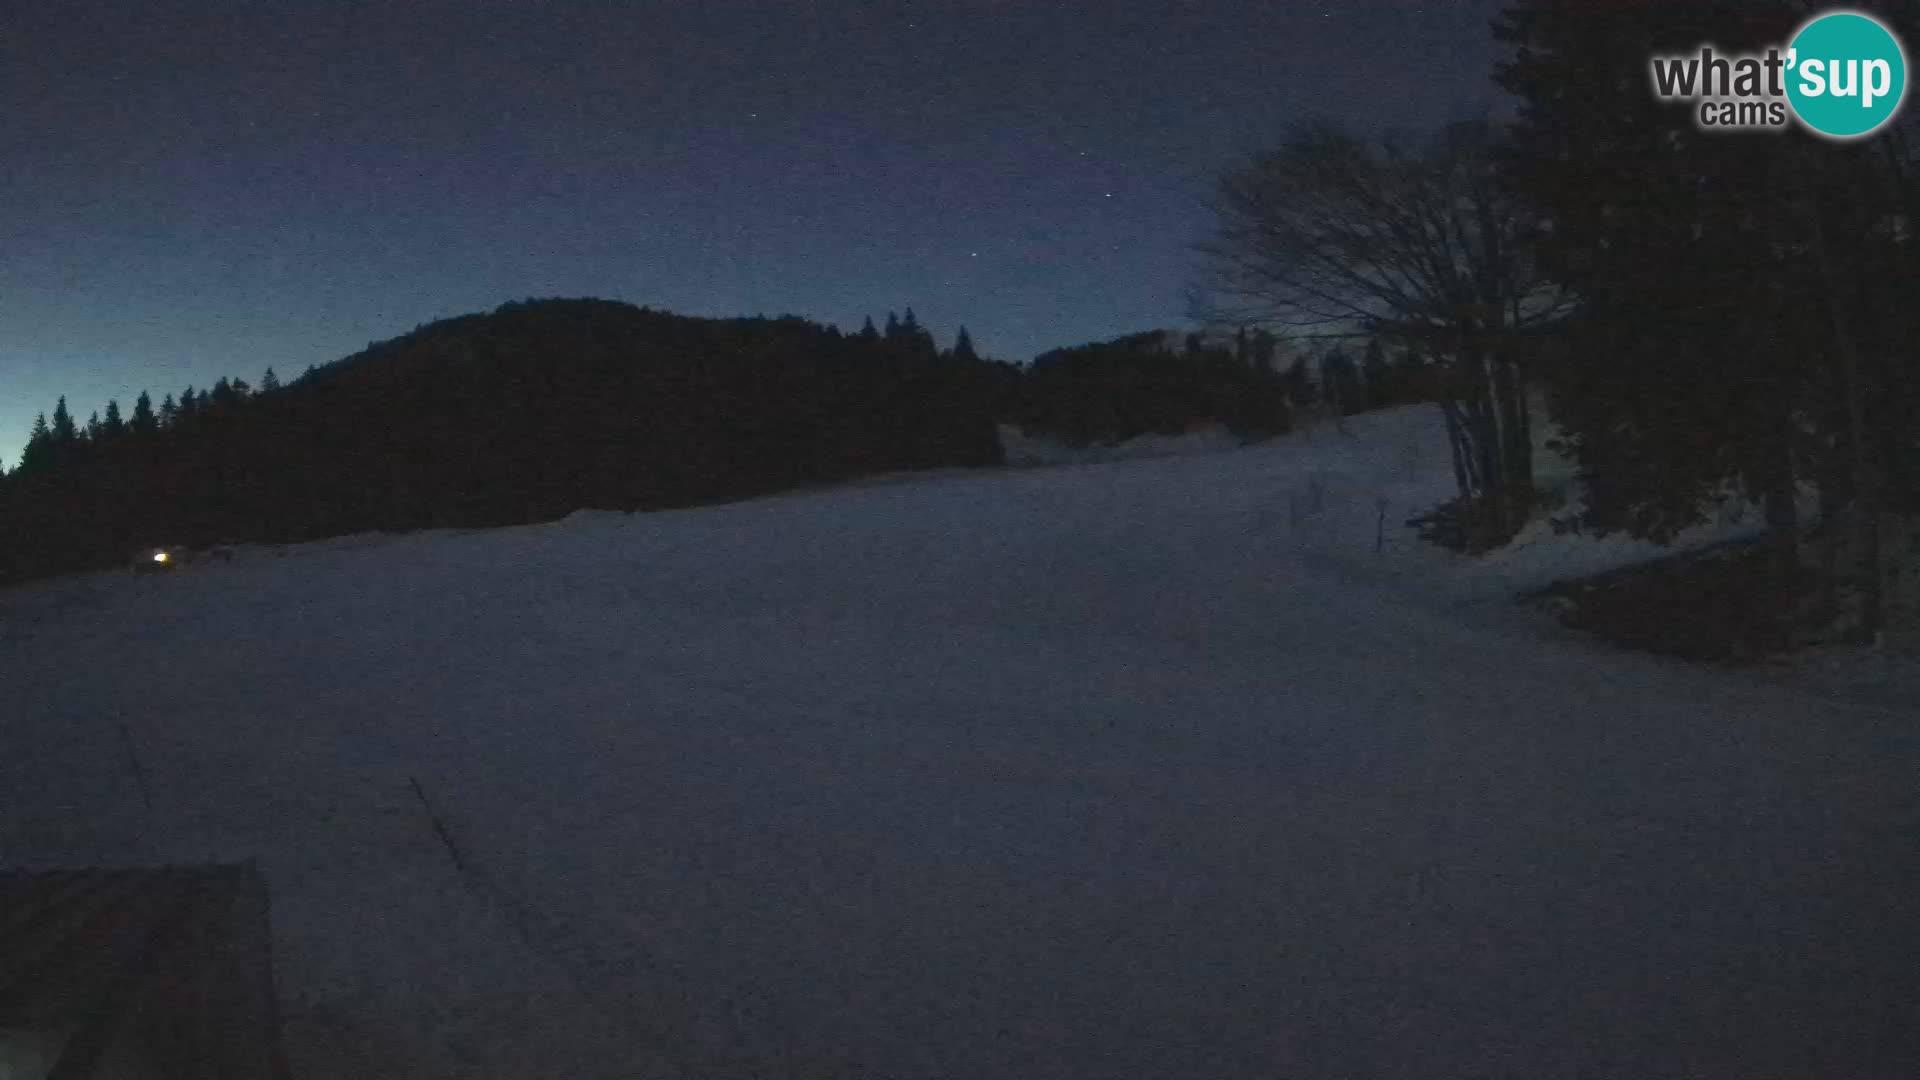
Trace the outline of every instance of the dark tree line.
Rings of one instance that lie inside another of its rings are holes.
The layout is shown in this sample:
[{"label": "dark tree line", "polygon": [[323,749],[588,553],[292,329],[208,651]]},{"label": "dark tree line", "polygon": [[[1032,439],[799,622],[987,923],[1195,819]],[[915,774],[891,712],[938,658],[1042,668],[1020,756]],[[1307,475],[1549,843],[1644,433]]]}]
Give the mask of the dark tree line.
[{"label": "dark tree line", "polygon": [[[1437,373],[1429,369],[1418,350],[1402,344],[1393,350],[1392,358],[1381,337],[1367,339],[1357,362],[1346,344],[1336,344],[1319,359],[1319,384],[1307,388],[1308,401],[1323,396],[1328,410],[1343,417],[1402,405],[1438,401]],[[1298,382],[1309,380],[1303,360]]]},{"label": "dark tree line", "polygon": [[1272,342],[1239,341],[1236,348],[1205,344],[1197,334],[1178,344],[1168,342],[1163,332],[1145,332],[1108,341],[1053,350],[1037,357],[1019,383],[1011,419],[1029,431],[1045,432],[1077,445],[1117,443],[1144,434],[1177,434],[1197,423],[1219,422],[1247,439],[1285,432],[1292,422],[1286,384],[1267,364],[1273,354]]},{"label": "dark tree line", "polygon": [[981,359],[966,329],[943,351],[910,310],[849,334],[792,317],[721,320],[686,318],[607,300],[528,301],[424,326],[283,383],[270,368],[255,387],[235,378],[167,394],[157,406],[144,392],[124,417],[116,401],[86,424],[76,424],[65,399],[35,425],[20,467],[0,481],[0,582],[120,563],[141,546],[296,541],[362,531],[499,525],[550,520],[580,508],[653,509],[704,504],[891,470],[999,464],[1003,457],[996,427],[1003,421],[1078,442],[1112,441],[1213,420],[1252,436],[1285,430],[1289,413],[1285,381],[1272,371],[1273,341],[1257,338],[1243,347],[1149,348],[1144,337],[1051,352],[1027,368]]},{"label": "dark tree line", "polygon": [[886,470],[995,463],[1001,459],[995,424],[1018,377],[1009,366],[980,360],[966,335],[944,352],[912,316],[889,317],[887,330],[846,335],[797,318],[717,320],[685,318],[613,302],[557,300],[508,304],[491,313],[439,321],[281,384],[270,370],[256,389],[237,379],[169,395],[156,407],[144,393],[127,418],[111,403],[96,423],[75,424],[64,398],[34,432],[19,468],[0,481],[0,581],[119,563],[139,545],[293,541],[359,531],[510,524],[551,519],[580,508],[649,509],[706,503]]}]

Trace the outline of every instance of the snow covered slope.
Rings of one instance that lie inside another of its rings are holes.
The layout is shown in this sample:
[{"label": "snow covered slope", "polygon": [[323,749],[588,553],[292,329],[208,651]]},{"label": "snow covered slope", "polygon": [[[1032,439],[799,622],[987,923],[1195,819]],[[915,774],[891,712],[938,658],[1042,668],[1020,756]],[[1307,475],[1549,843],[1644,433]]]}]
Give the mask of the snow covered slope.
[{"label": "snow covered slope", "polygon": [[1009,466],[1041,466],[1095,463],[1177,455],[1219,453],[1239,448],[1242,441],[1222,426],[1207,426],[1179,435],[1143,435],[1112,446],[1077,447],[1040,435],[1028,435],[1013,425],[1001,424],[998,435]]},{"label": "snow covered slope", "polygon": [[1231,453],[933,478],[647,516],[588,514],[543,527],[339,540],[242,556],[168,578],[75,578],[0,595],[0,854],[7,863],[260,859],[271,883],[290,1051],[301,1076],[1299,1076],[1903,1076],[1920,1063],[1920,966],[1910,900],[1920,876],[1912,719],[1550,638],[1489,601],[1517,581],[1622,556],[1613,546],[1470,566],[1416,545],[1391,526],[1447,493],[1436,418],[1410,409]]}]

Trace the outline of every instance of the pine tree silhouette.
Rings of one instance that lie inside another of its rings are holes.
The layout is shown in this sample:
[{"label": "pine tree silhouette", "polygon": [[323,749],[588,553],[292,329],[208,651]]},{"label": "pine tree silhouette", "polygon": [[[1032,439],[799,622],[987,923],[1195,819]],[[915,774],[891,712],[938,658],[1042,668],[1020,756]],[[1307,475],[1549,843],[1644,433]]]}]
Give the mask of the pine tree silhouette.
[{"label": "pine tree silhouette", "polygon": [[153,405],[149,394],[143,390],[136,398],[128,428],[135,433],[151,433],[157,426]]},{"label": "pine tree silhouette", "polygon": [[1391,372],[1382,343],[1376,338],[1369,341],[1362,360],[1361,371],[1366,408],[1371,409],[1384,408],[1394,403],[1395,396]]},{"label": "pine tree silhouette", "polygon": [[44,467],[49,464],[55,455],[53,435],[49,426],[46,413],[38,414],[22,453],[19,467],[21,471],[29,471]]},{"label": "pine tree silhouette", "polygon": [[77,432],[74,421],[68,409],[65,397],[61,396],[58,400],[52,419],[51,433],[53,444],[60,449],[71,445],[77,440]]},{"label": "pine tree silhouette", "polygon": [[962,325],[959,330],[951,354],[953,360],[964,362],[977,362],[979,358],[967,329]]}]

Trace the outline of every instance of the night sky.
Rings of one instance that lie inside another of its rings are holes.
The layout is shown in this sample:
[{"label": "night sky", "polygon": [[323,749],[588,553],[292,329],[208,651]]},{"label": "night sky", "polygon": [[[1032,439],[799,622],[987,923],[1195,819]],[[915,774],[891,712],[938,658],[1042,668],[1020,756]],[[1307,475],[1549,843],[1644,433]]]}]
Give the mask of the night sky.
[{"label": "night sky", "polygon": [[431,320],[535,296],[604,296],[695,315],[800,314],[851,329],[909,304],[945,345],[964,322],[985,354],[1021,361],[1046,348],[1185,321],[1183,297],[1212,179],[1232,157],[1272,142],[1290,122],[1317,115],[1365,126],[1423,127],[1496,104],[1489,3],[1075,0],[485,2],[474,0],[3,1],[0,36],[0,459],[13,463],[33,416],[64,392],[80,421],[105,402],[275,368],[285,378]]}]

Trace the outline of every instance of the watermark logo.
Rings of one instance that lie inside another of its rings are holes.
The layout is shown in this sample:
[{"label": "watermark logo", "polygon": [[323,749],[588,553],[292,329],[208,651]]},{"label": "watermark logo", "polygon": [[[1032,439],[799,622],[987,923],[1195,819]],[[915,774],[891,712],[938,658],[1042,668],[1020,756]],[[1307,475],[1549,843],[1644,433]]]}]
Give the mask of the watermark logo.
[{"label": "watermark logo", "polygon": [[1706,45],[1693,55],[1652,57],[1650,69],[1654,94],[1663,100],[1692,102],[1697,125],[1703,129],[1784,129],[1793,118],[1815,134],[1834,139],[1852,139],[1876,132],[1897,114],[1905,98],[1907,66],[1902,44],[1885,25],[1870,16],[1852,11],[1831,11],[1805,22],[1787,45],[1752,54],[1723,54]]}]

